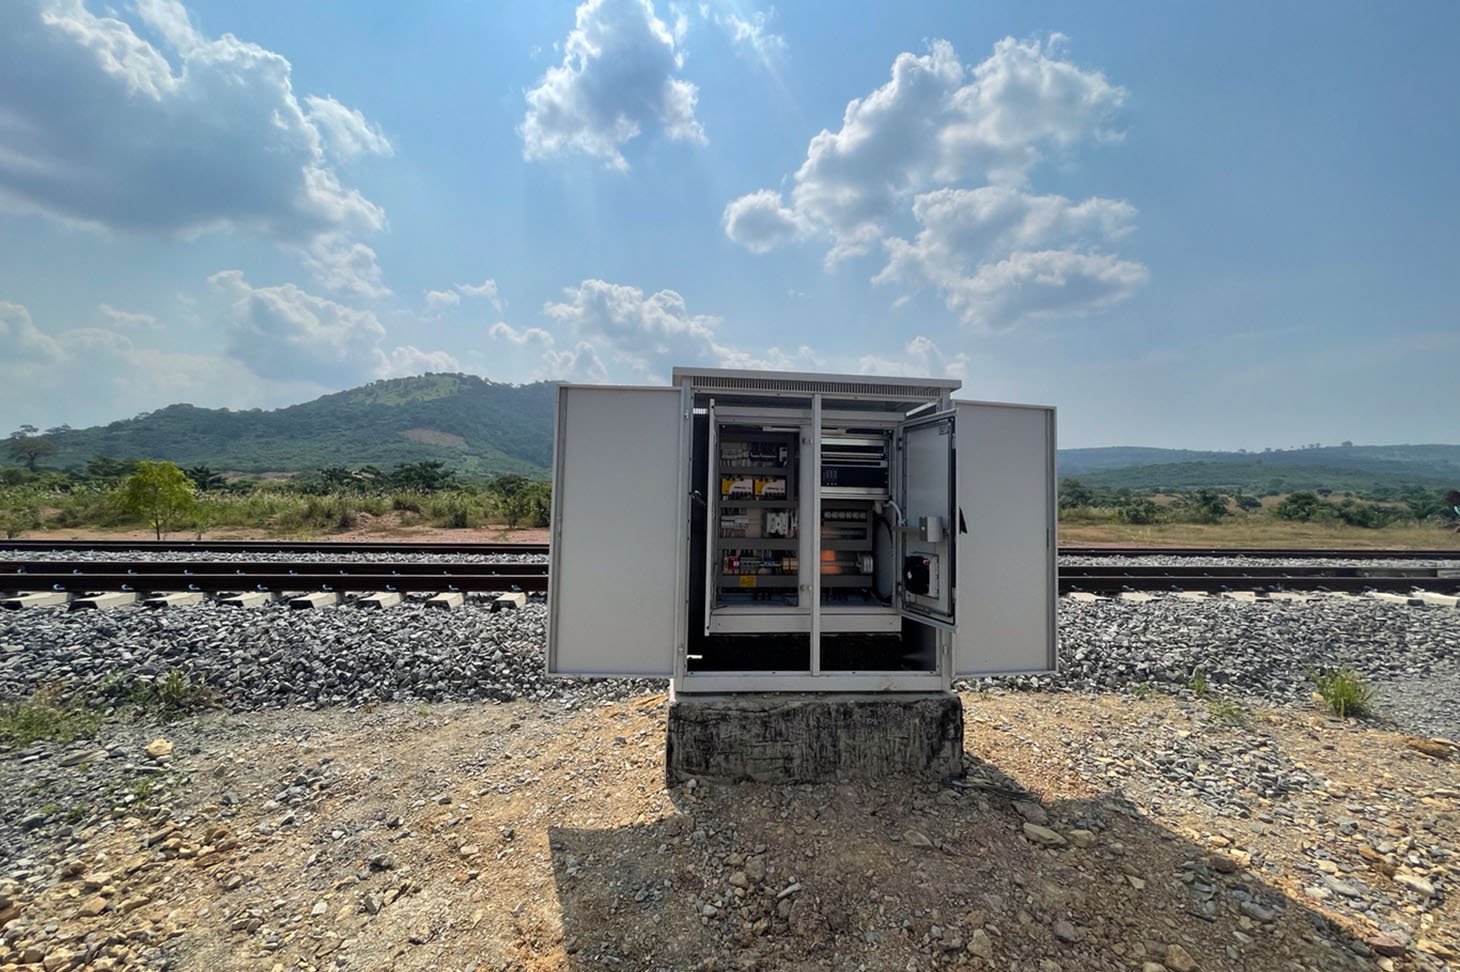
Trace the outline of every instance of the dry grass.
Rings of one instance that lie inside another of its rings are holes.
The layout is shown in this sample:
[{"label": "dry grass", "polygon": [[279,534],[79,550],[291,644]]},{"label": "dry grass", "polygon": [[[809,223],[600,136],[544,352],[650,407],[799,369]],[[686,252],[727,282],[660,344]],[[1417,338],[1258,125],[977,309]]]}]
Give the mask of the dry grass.
[{"label": "dry grass", "polygon": [[1106,544],[1161,546],[1306,547],[1452,549],[1460,547],[1460,537],[1450,527],[1398,525],[1375,529],[1254,518],[1219,524],[1168,523],[1147,525],[1111,524],[1061,525],[1059,539],[1062,545]]}]

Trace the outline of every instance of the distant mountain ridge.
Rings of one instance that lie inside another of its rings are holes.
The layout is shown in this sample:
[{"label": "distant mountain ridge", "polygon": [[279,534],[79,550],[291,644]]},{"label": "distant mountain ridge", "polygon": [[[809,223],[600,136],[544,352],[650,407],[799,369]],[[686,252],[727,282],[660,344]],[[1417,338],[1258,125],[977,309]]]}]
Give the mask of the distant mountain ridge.
[{"label": "distant mountain ridge", "polygon": [[[119,459],[168,459],[185,466],[200,465],[238,474],[296,473],[331,466],[390,468],[400,463],[439,460],[468,479],[511,473],[542,479],[550,475],[554,386],[550,381],[515,386],[464,374],[432,374],[380,381],[275,410],[208,409],[181,403],[103,426],[46,434],[59,451],[44,464],[55,469],[80,466],[99,454]],[[1414,484],[1460,488],[1460,445],[1425,444],[1381,446],[1337,446],[1250,453],[1123,446],[1059,450],[1059,476],[1075,476],[1091,485],[1144,490],[1216,486],[1266,492],[1326,487],[1338,490]]]},{"label": "distant mountain ridge", "polygon": [[103,426],[46,434],[59,450],[46,464],[62,468],[82,464],[98,454],[118,458],[168,459],[182,465],[208,465],[214,469],[243,474],[294,473],[324,467],[374,465],[386,470],[399,463],[439,460],[462,475],[475,478],[511,473],[545,479],[551,462],[553,385],[547,382],[511,386],[464,374],[434,374],[417,377],[385,380],[275,410],[208,409],[181,403]]}]

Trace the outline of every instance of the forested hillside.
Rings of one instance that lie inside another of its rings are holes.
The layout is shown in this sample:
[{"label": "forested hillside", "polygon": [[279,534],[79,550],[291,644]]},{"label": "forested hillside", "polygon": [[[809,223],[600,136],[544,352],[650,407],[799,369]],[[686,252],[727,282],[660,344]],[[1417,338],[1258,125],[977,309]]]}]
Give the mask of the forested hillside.
[{"label": "forested hillside", "polygon": [[441,374],[381,381],[300,404],[270,411],[211,409],[178,403],[135,418],[86,429],[48,432],[44,435],[58,450],[44,462],[53,469],[78,466],[99,455],[122,459],[167,459],[182,465],[205,465],[228,472],[253,474],[299,472],[323,467],[373,465],[385,469],[400,463],[440,460],[463,477],[482,477],[511,473],[544,479],[551,461],[552,384],[543,382],[519,386],[491,382],[476,376]]},{"label": "forested hillside", "polygon": [[[233,411],[175,404],[135,418],[81,430],[48,430],[42,435],[57,451],[40,459],[42,468],[78,468],[99,455],[119,459],[167,459],[184,466],[206,466],[233,474],[297,473],[335,467],[388,469],[399,464],[436,460],[467,481],[513,472],[534,479],[548,478],[552,449],[553,384],[545,382],[523,385],[500,384],[472,375],[437,374],[381,381],[282,409]],[[1460,445],[1340,446],[1251,453],[1121,447],[1061,450],[1058,455],[1060,477],[1077,477],[1092,487],[1127,488],[1137,492],[1205,488],[1236,489],[1258,494],[1314,489],[1358,492],[1411,485],[1453,488],[1460,486]]]}]

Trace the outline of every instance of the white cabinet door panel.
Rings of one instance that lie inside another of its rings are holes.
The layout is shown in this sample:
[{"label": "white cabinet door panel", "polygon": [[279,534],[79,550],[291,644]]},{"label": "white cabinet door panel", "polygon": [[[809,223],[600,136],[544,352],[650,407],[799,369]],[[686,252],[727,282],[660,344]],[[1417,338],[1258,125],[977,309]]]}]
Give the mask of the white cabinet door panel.
[{"label": "white cabinet door panel", "polygon": [[681,614],[684,529],[682,506],[686,468],[684,420],[680,389],[565,385],[558,388],[555,449],[548,636],[548,670],[554,674],[671,676]]}]

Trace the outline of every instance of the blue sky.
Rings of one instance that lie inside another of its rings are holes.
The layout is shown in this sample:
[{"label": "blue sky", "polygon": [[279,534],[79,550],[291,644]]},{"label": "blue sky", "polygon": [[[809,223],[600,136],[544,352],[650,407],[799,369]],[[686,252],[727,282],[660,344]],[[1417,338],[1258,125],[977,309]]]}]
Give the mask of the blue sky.
[{"label": "blue sky", "polygon": [[1126,444],[1247,449],[1308,443],[1457,441],[1460,127],[1456,5],[967,3],[763,5],[620,0],[551,4],[11,0],[0,8],[0,426],[96,424],[182,400],[205,406],[276,407],[379,377],[461,370],[500,380],[662,381],[678,363],[962,377],[965,397],[1059,405],[1062,446]]}]

